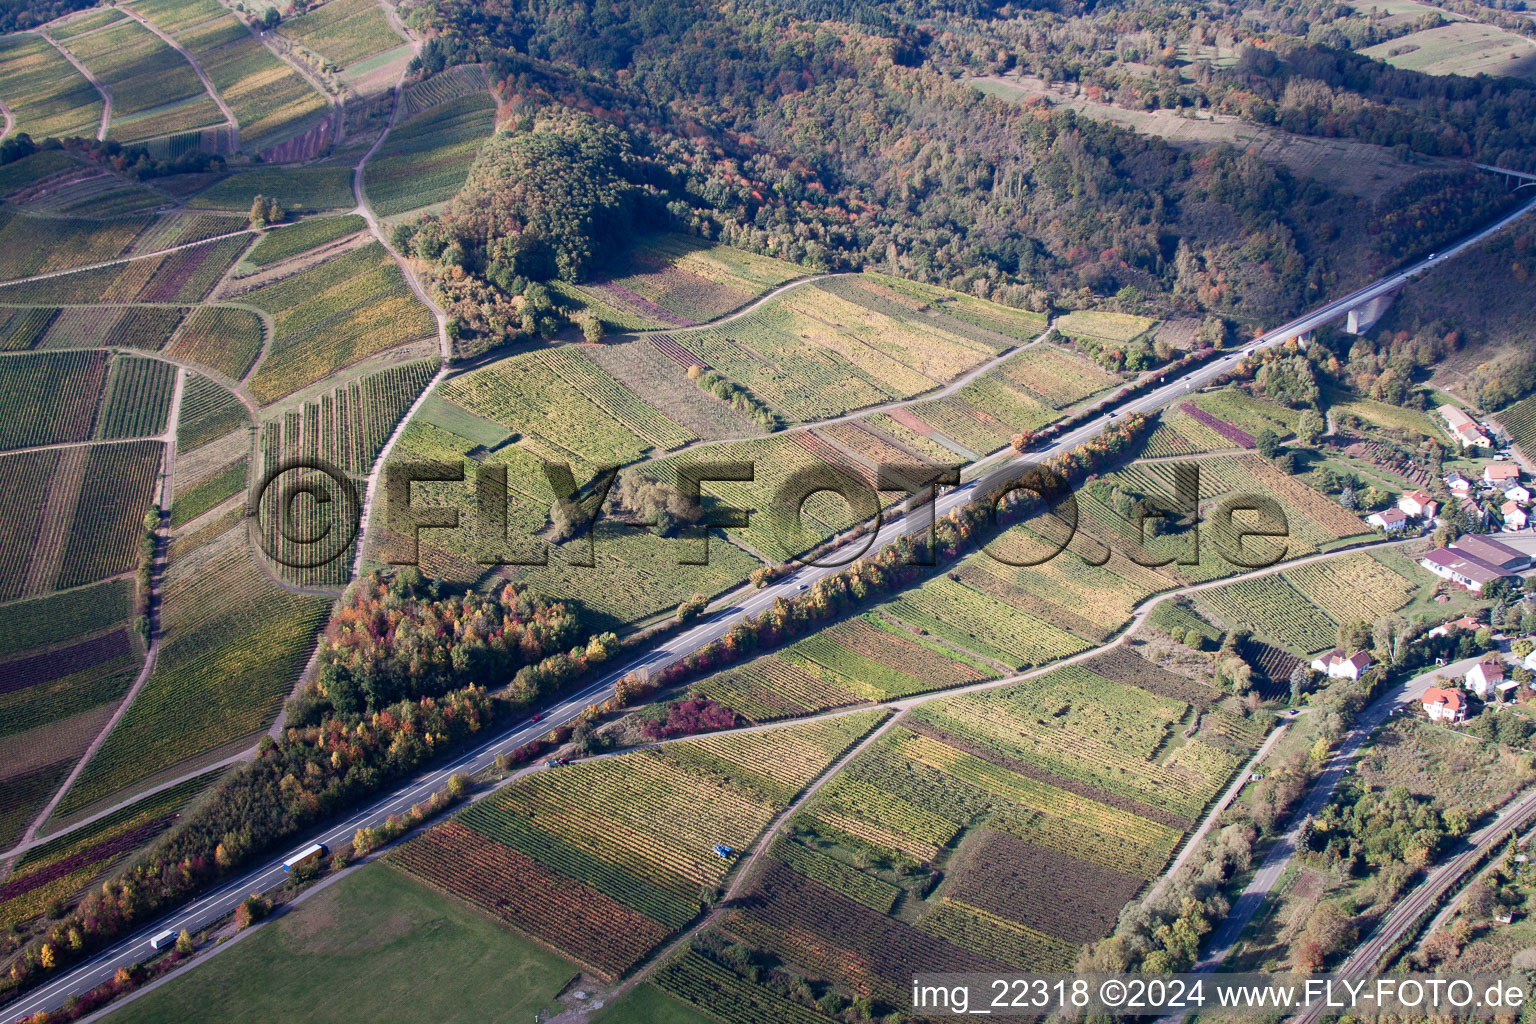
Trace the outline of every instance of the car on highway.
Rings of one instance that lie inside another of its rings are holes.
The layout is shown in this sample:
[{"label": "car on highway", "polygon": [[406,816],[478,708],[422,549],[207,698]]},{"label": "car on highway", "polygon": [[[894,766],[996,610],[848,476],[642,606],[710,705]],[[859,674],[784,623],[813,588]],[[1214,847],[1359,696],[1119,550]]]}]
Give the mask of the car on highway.
[{"label": "car on highway", "polygon": [[545,715],[541,712],[537,712],[530,716],[528,725],[534,724],[542,720]]},{"label": "car on highway", "polygon": [[804,583],[800,583],[797,588],[798,591],[804,591],[808,589],[808,584]]}]

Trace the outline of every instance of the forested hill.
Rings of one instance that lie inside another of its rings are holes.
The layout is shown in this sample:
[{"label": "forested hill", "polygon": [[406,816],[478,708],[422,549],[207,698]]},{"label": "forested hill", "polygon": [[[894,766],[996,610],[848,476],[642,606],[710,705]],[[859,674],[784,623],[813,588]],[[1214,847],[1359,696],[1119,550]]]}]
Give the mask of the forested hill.
[{"label": "forested hill", "polygon": [[[1340,194],[1230,147],[1193,154],[1116,126],[984,96],[968,85],[955,61],[981,50],[1001,64],[1032,51],[1011,41],[1019,23],[1056,24],[1064,14],[1027,10],[1005,19],[973,6],[955,15],[940,8],[758,1],[718,9],[686,0],[620,0],[610,3],[439,0],[413,9],[411,19],[435,36],[420,57],[426,71],[465,61],[487,62],[500,83],[514,140],[491,147],[461,201],[417,231],[414,254],[439,265],[438,281],[464,330],[513,337],[531,323],[518,291],[531,280],[578,279],[638,221],[662,221],[817,268],[870,266],[1043,310],[1048,296],[1071,306],[1114,295],[1129,310],[1151,296],[1159,304],[1271,322],[1455,236],[1509,201],[1497,181],[1467,171],[1425,173],[1368,201]],[[489,203],[499,181],[509,194]]]}]

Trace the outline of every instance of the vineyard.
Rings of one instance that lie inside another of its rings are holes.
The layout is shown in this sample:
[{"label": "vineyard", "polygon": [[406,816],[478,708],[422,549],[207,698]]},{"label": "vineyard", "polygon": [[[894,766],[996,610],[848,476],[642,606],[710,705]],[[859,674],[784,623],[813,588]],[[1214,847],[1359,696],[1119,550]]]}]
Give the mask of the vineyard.
[{"label": "vineyard", "polygon": [[13,283],[0,287],[0,302],[31,304],[119,304],[141,302],[168,303],[190,303],[200,301],[217,282],[249,242],[250,235],[237,235],[158,255],[134,258],[121,263],[87,269],[43,279]]},{"label": "vineyard", "polygon": [[[356,204],[351,185],[351,168],[346,166],[255,167],[238,171],[220,179],[189,198],[186,205],[196,208],[248,212],[256,195],[281,195],[285,209],[291,212],[350,209]],[[304,221],[298,226],[281,228],[263,235],[263,240],[279,238],[289,231],[304,231]]]},{"label": "vineyard", "polygon": [[103,104],[99,92],[53,47],[36,35],[10,35],[0,39],[0,99],[14,115],[16,132],[26,132],[36,139],[51,137],[78,137],[95,138],[101,121]]},{"label": "vineyard", "polygon": [[389,133],[377,155],[365,167],[364,184],[370,204],[378,215],[388,218],[450,199],[462,186],[479,151],[495,128],[495,102],[489,92],[476,92],[450,100],[398,124]]},{"label": "vineyard", "polygon": [[1496,415],[1496,419],[1503,427],[1513,444],[1529,456],[1536,453],[1536,396],[1511,405]]},{"label": "vineyard", "polygon": [[114,259],[124,254],[150,222],[149,218],[127,218],[104,221],[30,216],[6,205],[0,212],[0,280],[9,280],[78,267]]},{"label": "vineyard", "polygon": [[1293,568],[1283,573],[1282,577],[1306,598],[1339,623],[1363,619],[1371,621],[1406,604],[1413,595],[1417,585],[1367,554],[1362,552]]},{"label": "vineyard", "polygon": [[267,267],[298,254],[361,231],[366,225],[361,215],[345,214],[335,216],[313,217],[264,233],[246,256],[246,261],[258,267]]},{"label": "vineyard", "polygon": [[109,376],[109,384],[98,435],[102,439],[134,438],[156,436],[164,431],[177,373],[177,366],[156,359],[129,357],[121,357],[115,360]]},{"label": "vineyard", "polygon": [[331,63],[342,66],[349,65],[401,44],[402,40],[392,28],[379,5],[371,0],[330,0],[300,16],[281,23],[280,34],[302,44]]},{"label": "vineyard", "polygon": [[943,640],[1014,669],[1045,663],[1080,651],[1089,645],[1085,640],[1049,622],[1013,608],[995,598],[946,577],[935,578],[879,606],[877,610],[926,631]]},{"label": "vineyard", "polygon": [[125,142],[224,122],[223,116],[204,89],[194,70],[178,53],[135,20],[124,20],[109,28],[63,44],[104,84],[112,100],[111,137]]},{"label": "vineyard", "polygon": [[160,306],[109,306],[105,307],[75,307],[58,310],[38,344],[40,348],[130,348],[158,352],[174,334],[187,310],[181,308]]},{"label": "vineyard", "polygon": [[177,433],[177,446],[180,453],[185,454],[250,422],[244,408],[234,394],[206,377],[189,372],[184,386]]},{"label": "vineyard", "polygon": [[268,51],[235,17],[214,0],[143,0],[133,5],[136,11],[180,43],[197,63],[235,115],[239,125],[242,147],[254,151],[297,132],[325,111],[326,101],[293,70]]},{"label": "vineyard", "polygon": [[1064,336],[1074,339],[1087,339],[1111,342],[1128,342],[1151,329],[1155,322],[1145,317],[1119,313],[1096,311],[1075,311],[1058,318],[1055,327]]},{"label": "vineyard", "polygon": [[730,865],[710,852],[717,842],[745,850],[783,805],[884,717],[874,710],[763,732],[696,739],[527,775],[394,852],[395,862],[437,888],[477,906],[600,973],[617,976],[698,914],[700,886],[720,884]]},{"label": "vineyard", "polygon": [[107,356],[102,351],[81,351],[31,354],[0,359],[0,450],[86,440],[92,436],[107,367]]},{"label": "vineyard", "polygon": [[171,527],[177,529],[240,493],[245,487],[247,475],[247,463],[245,459],[241,459],[206,477],[194,482],[188,488],[178,485],[172,508]]},{"label": "vineyard", "polygon": [[439,360],[433,358],[397,365],[321,395],[317,402],[306,402],[296,415],[289,414],[282,425],[281,451],[285,459],[300,455],[321,458],[352,474],[367,474],[392,430],[436,372]]},{"label": "vineyard", "polygon": [[6,515],[0,518],[0,601],[23,596],[28,588],[29,571],[37,541],[43,530],[48,490],[39,483],[52,480],[60,459],[59,450],[43,450],[0,456],[0,508],[6,509]]},{"label": "vineyard", "polygon": [[603,283],[570,287],[578,301],[592,309],[611,329],[630,330],[646,327],[677,326],[713,320],[746,304],[758,295],[805,273],[801,268],[789,263],[675,233],[650,237],[627,251]]},{"label": "vineyard", "polygon": [[137,543],[146,511],[152,506],[164,446],[155,440],[91,446],[85,464],[85,471],[55,587],[64,589],[130,570],[137,563]]},{"label": "vineyard", "polygon": [[287,593],[268,580],[249,551],[243,531],[235,531],[171,564],[163,588],[161,651],[152,676],[61,803],[59,814],[68,814],[131,785],[259,732],[269,724],[310,654],[316,632],[327,616],[328,602],[321,598]]},{"label": "vineyard", "polygon": [[1307,654],[1334,647],[1338,624],[1278,574],[1244,580],[1200,593],[1196,600],[1232,626],[1250,626],[1261,634],[1299,653]]},{"label": "vineyard", "polygon": [[706,363],[795,420],[828,418],[858,408],[911,397],[932,390],[1012,344],[1011,339],[978,334],[966,324],[946,326],[903,305],[889,290],[865,281],[859,294],[851,293],[844,277],[793,288],[751,312],[720,326],[690,331],[678,337]]},{"label": "vineyard", "polygon": [[371,243],[243,295],[240,299],[272,314],[276,330],[266,354],[248,382],[251,391],[265,405],[364,357],[415,340],[435,336],[436,324],[430,312],[411,292],[398,268],[379,243]]},{"label": "vineyard", "polygon": [[625,464],[655,450],[674,448],[696,439],[692,433],[663,416],[589,360],[567,346],[513,356],[463,376],[449,379],[438,389],[442,397],[522,435],[521,443],[534,453],[552,460],[596,464]]},{"label": "vineyard", "polygon": [[130,582],[126,581],[110,581],[93,586],[8,606],[5,615],[0,617],[0,658],[8,657],[29,647],[54,644],[101,630],[127,619]]},{"label": "vineyard", "polygon": [[250,310],[226,306],[206,306],[195,310],[175,336],[166,352],[170,355],[200,364],[236,380],[243,378],[260,354],[264,342],[265,330],[260,318]]}]

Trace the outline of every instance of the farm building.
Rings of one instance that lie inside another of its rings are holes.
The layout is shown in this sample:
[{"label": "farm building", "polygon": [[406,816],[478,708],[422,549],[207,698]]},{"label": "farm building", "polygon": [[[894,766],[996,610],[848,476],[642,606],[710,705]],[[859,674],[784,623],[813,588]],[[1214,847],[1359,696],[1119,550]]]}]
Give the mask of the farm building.
[{"label": "farm building", "polygon": [[1399,532],[1405,529],[1411,521],[1409,516],[1398,508],[1390,508],[1377,512],[1373,512],[1367,518],[1367,523],[1389,533]]},{"label": "farm building", "polygon": [[1426,492],[1421,489],[1404,494],[1398,499],[1397,508],[1408,516],[1419,518],[1433,518],[1438,510],[1438,503]]},{"label": "farm building", "polygon": [[1489,438],[1472,418],[1459,408],[1451,405],[1441,406],[1439,410],[1451,433],[1464,447],[1471,446],[1489,447],[1491,442]]},{"label": "farm building", "polygon": [[1331,678],[1344,678],[1355,680],[1371,665],[1371,659],[1367,652],[1359,651],[1347,656],[1338,648],[1316,657],[1309,665],[1312,669]]},{"label": "farm building", "polygon": [[1495,580],[1513,578],[1515,574],[1504,569],[1481,560],[1452,546],[1434,549],[1420,558],[1419,565],[1442,578],[1458,584],[1476,593],[1481,593],[1485,585]]},{"label": "farm building", "polygon": [[1451,548],[1471,555],[1487,563],[1502,569],[1519,572],[1527,568],[1530,563],[1530,557],[1514,548],[1490,537],[1474,534],[1468,534],[1451,543]]},{"label": "farm building", "polygon": [[1461,695],[1453,690],[1430,687],[1422,697],[1422,705],[1426,714],[1432,721],[1459,722],[1464,721],[1466,716],[1466,704]]}]

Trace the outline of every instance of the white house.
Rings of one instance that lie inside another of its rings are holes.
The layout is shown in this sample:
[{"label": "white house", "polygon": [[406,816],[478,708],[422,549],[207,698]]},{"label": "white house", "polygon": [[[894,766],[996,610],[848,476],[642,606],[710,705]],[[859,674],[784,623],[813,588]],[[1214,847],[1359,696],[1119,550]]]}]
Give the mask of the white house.
[{"label": "white house", "polygon": [[1453,471],[1444,478],[1447,486],[1456,498],[1465,498],[1471,495],[1472,488],[1472,482],[1457,471]]},{"label": "white house", "polygon": [[1512,501],[1523,504],[1531,500],[1531,491],[1516,480],[1512,480],[1504,483],[1502,490],[1505,497]]},{"label": "white house", "polygon": [[1421,489],[1404,494],[1398,499],[1397,508],[1407,515],[1416,518],[1433,518],[1438,510],[1438,505],[1427,492]]},{"label": "white house", "polygon": [[1405,529],[1411,521],[1409,515],[1397,508],[1391,508],[1371,513],[1367,518],[1367,523],[1389,533],[1399,532]]},{"label": "white house", "polygon": [[1520,469],[1518,465],[1508,462],[1503,463],[1491,463],[1484,467],[1482,478],[1484,483],[1495,486],[1501,486],[1510,482],[1517,482],[1520,477]]},{"label": "white house", "polygon": [[1465,674],[1465,682],[1467,689],[1476,694],[1482,699],[1487,699],[1505,680],[1504,664],[1496,659],[1486,659],[1476,664]]},{"label": "white house", "polygon": [[1347,657],[1341,649],[1334,649],[1313,659],[1310,666],[1313,670],[1325,675],[1329,678],[1345,678],[1357,681],[1363,671],[1371,665],[1369,653],[1361,650]]},{"label": "white house", "polygon": [[1464,721],[1466,716],[1466,703],[1460,694],[1453,690],[1431,687],[1426,691],[1421,700],[1425,712],[1431,721],[1459,722]]},{"label": "white house", "polygon": [[1536,672],[1536,650],[1532,650],[1524,659],[1522,664],[1527,669]]},{"label": "white house", "polygon": [[1513,531],[1526,529],[1528,518],[1526,512],[1515,501],[1506,501],[1501,507],[1501,513],[1505,529]]},{"label": "white house", "polygon": [[1439,412],[1446,422],[1450,432],[1464,447],[1469,446],[1490,447],[1491,441],[1473,419],[1462,410],[1452,405],[1440,406]]}]

